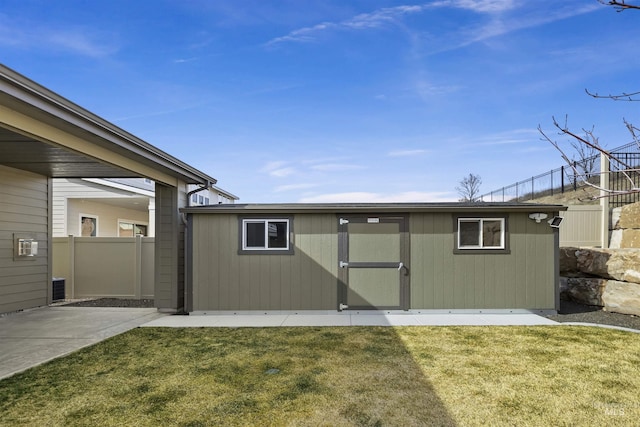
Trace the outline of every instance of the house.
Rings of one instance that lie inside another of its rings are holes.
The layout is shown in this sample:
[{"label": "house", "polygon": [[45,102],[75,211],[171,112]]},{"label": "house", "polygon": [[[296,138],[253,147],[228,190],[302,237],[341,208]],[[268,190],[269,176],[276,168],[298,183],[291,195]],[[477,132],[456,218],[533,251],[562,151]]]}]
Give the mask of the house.
[{"label": "house", "polygon": [[558,213],[567,209],[563,206],[505,203],[420,203],[414,204],[241,204],[183,208],[182,212],[187,215],[187,258],[186,309],[194,313],[257,311],[344,310],[376,310],[515,311],[554,312],[559,308],[558,289]]},{"label": "house", "polygon": [[[73,236],[112,237],[155,236],[155,182],[146,178],[57,178],[52,180],[53,202],[53,237]],[[189,206],[225,203],[234,203],[238,197],[214,185],[206,189],[193,185],[188,185]]]},{"label": "house", "polygon": [[[70,179],[85,178],[145,178],[154,181],[155,207],[155,252],[154,295],[156,307],[161,311],[176,312],[184,308],[184,226],[178,208],[188,206],[189,185],[207,189],[216,183],[215,179],[101,118],[7,67],[0,65],[0,313],[9,312],[49,304],[52,299],[52,255],[53,201],[52,180],[56,178]],[[91,232],[92,222],[87,220],[86,232]]]}]

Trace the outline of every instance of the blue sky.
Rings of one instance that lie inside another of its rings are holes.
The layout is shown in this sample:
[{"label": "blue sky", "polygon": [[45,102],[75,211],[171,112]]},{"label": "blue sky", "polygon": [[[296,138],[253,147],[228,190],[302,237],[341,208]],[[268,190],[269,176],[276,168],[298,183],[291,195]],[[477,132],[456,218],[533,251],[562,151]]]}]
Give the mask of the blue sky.
[{"label": "blue sky", "polygon": [[455,188],[461,178],[471,172],[483,177],[482,194],[562,165],[559,153],[538,135],[538,124],[553,135],[552,118],[568,116],[572,129],[594,128],[602,144],[612,149],[631,141],[622,121],[637,118],[638,103],[592,99],[584,89],[606,94],[640,90],[639,73],[640,12],[618,12],[593,0],[450,0],[420,2],[364,0],[280,0],[59,1],[3,0],[0,9],[0,62],[219,180],[219,186],[239,196],[242,202],[451,201],[458,198]]}]

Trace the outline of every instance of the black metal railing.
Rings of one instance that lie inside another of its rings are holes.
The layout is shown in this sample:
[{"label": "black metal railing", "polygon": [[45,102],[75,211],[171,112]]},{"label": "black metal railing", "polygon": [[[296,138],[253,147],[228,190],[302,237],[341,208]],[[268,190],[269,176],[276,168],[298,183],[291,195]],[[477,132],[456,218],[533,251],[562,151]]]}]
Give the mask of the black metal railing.
[{"label": "black metal railing", "polygon": [[[576,162],[572,165],[567,165],[490,192],[482,195],[480,199],[485,202],[526,202],[548,196],[576,191],[583,186],[581,184],[584,180],[599,186],[600,168],[600,154]],[[616,154],[617,164],[615,159],[610,166],[610,188],[618,190],[630,189],[632,185],[628,180],[622,180],[617,170],[625,169],[622,164],[627,164],[634,168],[640,168],[640,152],[627,152],[633,149],[638,149],[637,143],[633,142],[609,151]],[[610,203],[612,207],[619,206],[640,200],[640,193],[610,196]],[[638,185],[639,174],[635,172],[636,186]]]}]

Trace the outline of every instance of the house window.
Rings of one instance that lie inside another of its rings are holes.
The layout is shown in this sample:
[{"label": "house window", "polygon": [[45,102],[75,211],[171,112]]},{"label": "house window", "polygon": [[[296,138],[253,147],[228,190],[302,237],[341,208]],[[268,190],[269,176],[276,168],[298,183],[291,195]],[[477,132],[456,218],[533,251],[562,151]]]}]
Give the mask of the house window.
[{"label": "house window", "polygon": [[291,218],[242,218],[240,222],[241,226],[241,231],[240,235],[241,239],[240,254],[250,253],[273,254],[293,254],[293,249],[290,241],[291,223]]},{"label": "house window", "polygon": [[505,218],[457,218],[457,241],[456,248],[461,251],[468,250],[506,250],[506,225]]},{"label": "house window", "polygon": [[193,203],[197,203],[198,201],[198,196],[197,194],[193,194],[192,197],[192,201]]},{"label": "house window", "polygon": [[138,224],[131,222],[123,221],[119,221],[118,236],[121,237],[134,237],[138,235],[147,236],[147,230],[148,226],[143,224]]}]

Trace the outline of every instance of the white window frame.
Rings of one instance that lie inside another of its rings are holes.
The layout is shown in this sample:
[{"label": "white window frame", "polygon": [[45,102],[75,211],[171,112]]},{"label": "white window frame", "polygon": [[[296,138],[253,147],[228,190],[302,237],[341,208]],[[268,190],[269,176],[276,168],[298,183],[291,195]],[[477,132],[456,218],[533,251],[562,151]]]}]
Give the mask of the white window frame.
[{"label": "white window frame", "polygon": [[[485,250],[489,251],[494,250],[506,250],[506,222],[505,218],[501,217],[483,218],[485,217],[458,217],[457,222],[457,249],[462,251],[467,250]],[[484,222],[488,222],[491,221],[499,221],[501,226],[500,241],[500,246],[484,246],[483,242]],[[461,239],[460,224],[463,222],[477,222],[479,225],[479,234],[478,239],[479,245],[461,245]]]},{"label": "white window frame", "polygon": [[[242,221],[242,251],[290,251],[291,242],[290,237],[291,224],[289,218],[244,218]],[[286,222],[286,247],[274,248],[268,246],[269,238],[268,233],[269,228],[268,226],[270,222]],[[247,246],[247,223],[261,223],[265,224],[265,247]]]}]

